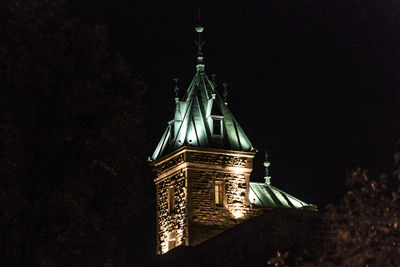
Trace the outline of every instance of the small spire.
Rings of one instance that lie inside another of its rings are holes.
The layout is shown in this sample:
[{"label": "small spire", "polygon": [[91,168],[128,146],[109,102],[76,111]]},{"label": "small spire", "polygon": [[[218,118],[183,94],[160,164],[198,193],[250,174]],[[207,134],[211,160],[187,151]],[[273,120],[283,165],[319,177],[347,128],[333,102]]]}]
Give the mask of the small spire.
[{"label": "small spire", "polygon": [[268,159],[268,153],[266,149],[265,154],[265,159],[264,163],[265,169],[265,175],[264,180],[265,178],[265,183],[266,185],[270,185],[271,183],[271,176],[269,176],[269,169],[270,163]]},{"label": "small spire", "polygon": [[178,84],[178,78],[174,78],[173,80],[175,84],[174,89],[175,94],[175,98],[179,99],[179,88],[177,82]]},{"label": "small spire", "polygon": [[227,104],[227,95],[228,97],[227,88],[227,83],[223,83],[222,86],[223,84],[224,90],[223,95],[225,104]]},{"label": "small spire", "polygon": [[215,79],[216,75],[215,74],[211,74],[212,80],[213,89],[215,90],[217,86],[215,82]]}]

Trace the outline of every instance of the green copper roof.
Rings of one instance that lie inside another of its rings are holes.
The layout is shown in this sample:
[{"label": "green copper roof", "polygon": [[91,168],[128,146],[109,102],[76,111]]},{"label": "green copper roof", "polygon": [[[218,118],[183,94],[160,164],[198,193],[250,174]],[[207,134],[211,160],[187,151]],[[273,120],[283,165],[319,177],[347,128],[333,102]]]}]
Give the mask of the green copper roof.
[{"label": "green copper roof", "polygon": [[299,208],[310,207],[310,205],[292,196],[273,186],[262,183],[250,182],[249,200],[253,205],[266,208],[293,208],[297,209]]},{"label": "green copper roof", "polygon": [[253,150],[252,144],[225,103],[220,95],[215,89],[214,85],[209,79],[204,71],[204,64],[198,64],[196,73],[185,95],[181,101],[176,97],[175,110],[173,120],[169,121],[165,131],[152,156],[152,160],[156,160],[178,149],[183,145],[187,145],[199,147],[240,151],[249,151]]}]

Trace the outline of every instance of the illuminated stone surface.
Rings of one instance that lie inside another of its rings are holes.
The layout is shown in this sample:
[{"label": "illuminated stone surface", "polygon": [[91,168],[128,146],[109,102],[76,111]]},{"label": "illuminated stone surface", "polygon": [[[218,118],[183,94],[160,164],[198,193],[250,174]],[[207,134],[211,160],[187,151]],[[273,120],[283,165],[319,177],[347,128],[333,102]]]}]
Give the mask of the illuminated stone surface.
[{"label": "illuminated stone surface", "polygon": [[[252,208],[248,200],[249,177],[252,170],[252,160],[255,153],[198,148],[185,146],[169,156],[153,163],[157,176],[155,180],[156,184],[157,208],[157,254],[165,253],[173,248],[170,244],[191,246],[196,245],[253,216],[261,213],[262,209]],[[221,205],[216,204],[214,188],[216,182],[221,182],[223,186],[223,195]],[[175,209],[169,211],[168,202],[168,191],[170,187],[174,187],[174,197]],[[175,241],[169,240],[172,232]]]}]

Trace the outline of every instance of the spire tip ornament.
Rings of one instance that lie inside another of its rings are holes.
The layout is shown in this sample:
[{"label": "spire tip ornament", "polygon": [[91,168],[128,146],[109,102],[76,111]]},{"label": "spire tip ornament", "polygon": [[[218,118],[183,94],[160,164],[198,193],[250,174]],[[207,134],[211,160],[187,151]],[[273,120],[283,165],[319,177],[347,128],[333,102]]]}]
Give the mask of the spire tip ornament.
[{"label": "spire tip ornament", "polygon": [[201,41],[201,34],[204,30],[204,28],[200,23],[200,9],[198,9],[198,23],[199,23],[197,27],[195,27],[195,29],[198,34],[198,41],[195,41],[195,45],[196,44],[198,49],[197,54],[197,63],[196,68],[198,72],[203,72],[204,70],[203,58],[202,48],[205,42]]},{"label": "spire tip ornament", "polygon": [[204,28],[205,27],[199,26],[198,25],[195,29],[198,34],[198,41],[195,41],[195,45],[196,44],[198,49],[197,54],[197,58],[198,64],[202,64],[203,58],[202,48],[204,44],[204,41],[201,40],[201,33],[203,32]]},{"label": "spire tip ornament", "polygon": [[263,164],[264,164],[265,170],[265,175],[264,180],[265,178],[265,183],[266,185],[270,185],[271,183],[271,176],[269,174],[269,167],[271,163],[270,162],[268,159],[268,153],[269,152],[265,151],[265,160]]},{"label": "spire tip ornament", "polygon": [[195,28],[196,32],[198,33],[202,33],[204,29],[204,28],[205,27],[199,26]]}]

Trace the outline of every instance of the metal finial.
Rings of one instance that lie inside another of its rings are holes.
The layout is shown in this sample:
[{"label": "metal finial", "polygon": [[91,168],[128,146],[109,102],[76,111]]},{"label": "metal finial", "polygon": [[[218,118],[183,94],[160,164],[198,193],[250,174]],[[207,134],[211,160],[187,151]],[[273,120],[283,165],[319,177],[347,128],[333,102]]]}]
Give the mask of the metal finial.
[{"label": "metal finial", "polygon": [[205,28],[199,25],[201,25],[200,18],[200,7],[198,10],[198,22],[199,24],[195,29],[198,34],[198,41],[195,41],[195,43],[197,46],[198,50],[197,55],[198,53],[197,61],[198,59],[198,63],[201,63],[203,58],[202,48],[204,44],[205,43],[201,41],[201,33],[202,33],[204,29]]},{"label": "metal finial", "polygon": [[264,180],[265,178],[265,183],[266,185],[270,185],[271,183],[271,176],[269,174],[269,169],[270,163],[268,159],[268,153],[266,149],[265,154],[265,159],[264,163],[265,169],[265,175]]},{"label": "metal finial", "polygon": [[176,99],[177,98],[179,98],[179,89],[177,84],[178,82],[178,78],[174,78],[173,80],[175,83],[174,90]]},{"label": "metal finial", "polygon": [[198,18],[199,20],[198,25],[195,29],[198,34],[198,41],[194,41],[197,46],[198,50],[197,55],[197,63],[196,68],[197,72],[204,72],[203,56],[202,49],[204,42],[201,41],[201,33],[202,33],[204,29],[201,25],[200,20],[200,8],[198,11]]},{"label": "metal finial", "polygon": [[227,88],[227,83],[224,83],[222,84],[224,88],[223,96],[224,98],[224,102],[227,103],[227,95],[228,97]]},{"label": "metal finial", "polygon": [[196,46],[197,44],[198,51],[197,53],[198,57],[198,61],[201,62],[203,58],[202,48],[205,42],[201,41],[201,33],[203,32],[204,28],[201,26],[199,26],[195,28],[197,33],[198,33],[198,41],[195,41]]}]

